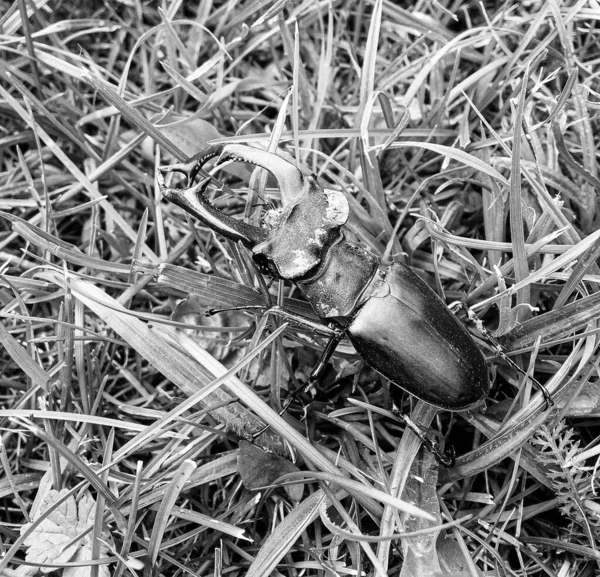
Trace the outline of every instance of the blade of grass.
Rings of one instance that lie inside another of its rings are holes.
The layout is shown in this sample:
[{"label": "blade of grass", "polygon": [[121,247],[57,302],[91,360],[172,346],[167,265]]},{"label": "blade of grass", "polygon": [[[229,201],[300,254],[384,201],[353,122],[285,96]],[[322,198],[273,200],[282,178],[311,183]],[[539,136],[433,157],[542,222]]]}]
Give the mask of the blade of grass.
[{"label": "blade of grass", "polygon": [[52,377],[27,353],[25,348],[14,338],[4,326],[0,324],[0,343],[8,354],[34,384],[42,389],[46,392],[49,392],[48,385]]},{"label": "blade of grass", "polygon": [[441,145],[429,142],[406,141],[390,143],[390,148],[423,148],[451,158],[477,171],[479,171],[495,179],[500,183],[504,185],[508,188],[510,184],[497,170],[480,159],[470,154],[459,149],[444,145]]},{"label": "blade of grass", "polygon": [[174,474],[172,479],[167,488],[165,493],[165,497],[162,501],[156,518],[148,546],[148,561],[144,569],[144,576],[147,577],[154,575],[156,562],[159,554],[162,540],[167,527],[168,521],[175,503],[190,476],[196,468],[196,464],[190,460],[185,460]]},{"label": "blade of grass", "polygon": [[311,523],[318,517],[320,504],[326,497],[320,489],[298,505],[284,518],[261,546],[254,560],[249,567],[246,577],[263,577],[272,573],[281,559],[287,554],[292,546],[300,537]]},{"label": "blade of grass", "polygon": [[[0,94],[23,120],[29,127],[36,130],[40,138],[64,166],[82,185],[87,194],[93,199],[102,198],[97,189],[83,172],[75,165],[50,136],[41,126],[37,125],[34,118],[32,118],[10,93],[9,93],[0,85]],[[119,212],[117,212],[113,205],[108,202],[103,200],[101,203],[103,208],[112,218],[131,241],[135,243],[136,234],[131,227]],[[144,253],[150,258],[154,260],[157,258],[151,250],[146,246],[144,246]]]}]

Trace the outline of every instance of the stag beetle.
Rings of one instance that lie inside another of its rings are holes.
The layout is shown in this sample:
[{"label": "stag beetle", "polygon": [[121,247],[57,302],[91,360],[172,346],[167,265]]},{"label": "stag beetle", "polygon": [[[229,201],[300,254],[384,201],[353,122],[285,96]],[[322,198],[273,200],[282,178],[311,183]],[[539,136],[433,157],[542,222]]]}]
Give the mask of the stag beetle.
[{"label": "stag beetle", "polygon": [[[407,266],[398,262],[383,266],[377,257],[359,246],[346,240],[342,228],[349,217],[349,204],[343,193],[320,187],[315,174],[306,176],[296,167],[278,155],[245,145],[226,144],[208,147],[186,162],[157,168],[157,179],[162,195],[225,237],[243,243],[250,251],[260,270],[274,278],[293,281],[299,287],[324,323],[319,324],[274,306],[270,311],[327,335],[330,339],[309,379],[309,384],[315,381],[345,334],[365,363],[390,381],[392,399],[399,402],[401,389],[432,405],[452,411],[464,411],[481,403],[488,393],[490,385],[484,356],[466,329],[427,284]],[[194,181],[206,161],[219,156],[218,164],[230,160],[257,165],[269,171],[277,180],[282,196],[282,208],[270,210],[265,214],[262,227],[254,226],[229,216],[212,206],[203,195],[211,179],[207,177],[194,185]],[[166,187],[164,174],[175,171],[187,176],[187,188],[175,189]]]}]

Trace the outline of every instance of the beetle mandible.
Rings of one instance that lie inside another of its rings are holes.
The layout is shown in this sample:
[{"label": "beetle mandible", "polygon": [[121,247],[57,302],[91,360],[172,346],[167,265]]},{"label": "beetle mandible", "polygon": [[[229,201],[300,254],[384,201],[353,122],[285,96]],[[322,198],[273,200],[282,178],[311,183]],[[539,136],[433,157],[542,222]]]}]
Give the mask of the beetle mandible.
[{"label": "beetle mandible", "polygon": [[[345,334],[365,363],[390,381],[392,399],[399,400],[401,389],[434,406],[452,411],[464,411],[481,403],[488,393],[490,385],[484,356],[466,329],[431,288],[408,266],[398,262],[383,267],[378,257],[344,238],[343,228],[349,216],[348,201],[342,192],[321,188],[314,174],[306,176],[295,166],[278,155],[245,145],[227,144],[208,147],[186,162],[157,168],[157,180],[163,196],[197,218],[213,230],[234,241],[241,241],[250,251],[260,270],[274,278],[292,281],[298,286],[323,322],[319,330],[331,338],[308,381],[314,382]],[[193,185],[194,180],[206,162],[217,156],[219,163],[231,160],[257,165],[269,171],[276,179],[282,195],[282,208],[267,211],[261,227],[254,226],[225,214],[213,206],[203,195],[210,181],[208,177]],[[167,188],[164,175],[169,172],[180,172],[187,176],[187,189]],[[316,323],[274,307],[271,311],[310,327]]]}]

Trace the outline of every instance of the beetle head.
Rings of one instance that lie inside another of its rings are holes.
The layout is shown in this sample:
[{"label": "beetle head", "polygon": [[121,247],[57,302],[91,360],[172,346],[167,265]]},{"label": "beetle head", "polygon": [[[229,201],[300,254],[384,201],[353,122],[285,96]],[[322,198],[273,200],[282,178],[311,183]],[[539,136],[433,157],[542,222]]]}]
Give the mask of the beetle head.
[{"label": "beetle head", "polygon": [[[341,192],[324,189],[319,185],[315,175],[304,176],[298,171],[303,181],[302,187],[290,204],[286,204],[280,209],[271,210],[266,213],[263,222],[270,231],[267,239],[253,248],[254,255],[264,255],[276,268],[279,276],[286,279],[298,279],[306,276],[321,263],[327,250],[340,234],[339,229],[347,222],[349,210],[347,200]],[[299,170],[290,163],[290,169]]]},{"label": "beetle head", "polygon": [[[339,229],[346,223],[349,213],[348,203],[343,193],[321,188],[315,175],[305,176],[296,166],[275,154],[249,146],[232,144],[208,147],[185,163],[159,168],[157,178],[163,195],[197,217],[214,230],[233,240],[240,240],[251,249],[256,260],[263,270],[268,269],[273,275],[286,279],[298,279],[306,276],[321,263],[329,247],[340,235]],[[282,208],[268,211],[263,220],[264,228],[255,227],[231,218],[213,207],[202,197],[211,179],[207,178],[192,187],[193,181],[208,160],[219,156],[218,164],[230,160],[250,163],[264,168],[274,176],[281,192]],[[163,173],[177,171],[186,174],[189,188],[181,190],[166,188]]]}]

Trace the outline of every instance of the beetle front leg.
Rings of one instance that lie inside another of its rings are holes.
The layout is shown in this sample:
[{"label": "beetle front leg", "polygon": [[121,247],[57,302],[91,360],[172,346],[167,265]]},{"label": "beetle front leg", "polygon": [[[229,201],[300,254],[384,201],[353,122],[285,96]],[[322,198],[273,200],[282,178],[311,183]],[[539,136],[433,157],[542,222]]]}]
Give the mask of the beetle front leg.
[{"label": "beetle front leg", "polygon": [[254,306],[243,306],[218,309],[210,309],[205,312],[206,316],[212,316],[221,312],[236,310],[262,310],[265,314],[274,315],[296,327],[308,329],[322,336],[331,338],[341,333],[340,341],[344,335],[344,331],[341,328],[333,327],[311,319],[300,314],[293,313],[277,305],[268,307],[256,305]]},{"label": "beetle front leg", "polygon": [[316,365],[311,372],[305,384],[292,393],[291,401],[287,402],[282,412],[285,411],[290,404],[301,391],[308,391],[319,378],[336,349],[338,345],[345,335],[344,331],[341,327],[336,326],[332,323],[328,325],[310,319],[302,315],[290,312],[279,306],[277,305],[267,308],[259,306],[243,306],[224,309],[211,309],[206,312],[206,316],[211,316],[220,312],[234,310],[264,310],[264,314],[274,315],[294,326],[304,329],[309,329],[313,332],[330,338],[322,353]]}]

